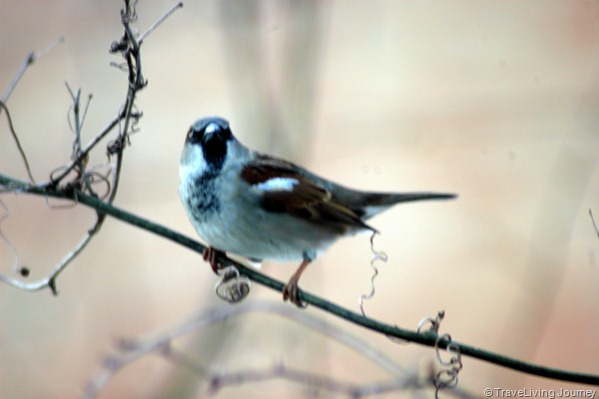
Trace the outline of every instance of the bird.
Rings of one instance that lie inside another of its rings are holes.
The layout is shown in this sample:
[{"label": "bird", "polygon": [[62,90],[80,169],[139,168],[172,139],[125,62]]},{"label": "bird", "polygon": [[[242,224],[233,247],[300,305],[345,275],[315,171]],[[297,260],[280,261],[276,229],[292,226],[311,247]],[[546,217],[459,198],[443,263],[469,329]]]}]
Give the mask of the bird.
[{"label": "bird", "polygon": [[196,119],[187,132],[179,166],[180,183],[179,193],[188,217],[198,234],[207,245],[202,256],[217,274],[221,266],[217,259],[225,253],[233,253],[257,262],[264,260],[300,262],[299,266],[283,289],[283,300],[292,302],[299,307],[306,306],[299,298],[298,281],[308,265],[340,238],[363,231],[378,232],[375,228],[366,223],[370,218],[399,203],[426,200],[442,200],[455,198],[456,194],[429,192],[406,193],[363,191],[350,188],[321,177],[294,163],[249,149],[236,139],[227,120],[217,115]]}]

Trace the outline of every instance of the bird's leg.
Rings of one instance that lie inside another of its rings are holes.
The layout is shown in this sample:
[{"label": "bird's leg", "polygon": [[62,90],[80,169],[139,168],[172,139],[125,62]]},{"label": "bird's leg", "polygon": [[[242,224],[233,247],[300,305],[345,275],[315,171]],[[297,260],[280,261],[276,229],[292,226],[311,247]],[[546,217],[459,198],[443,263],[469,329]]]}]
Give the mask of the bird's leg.
[{"label": "bird's leg", "polygon": [[305,258],[304,259],[297,270],[290,279],[283,289],[283,297],[284,301],[289,300],[297,306],[301,308],[306,308],[307,304],[301,301],[298,297],[298,283],[301,276],[303,272],[311,261],[311,259]]},{"label": "bird's leg", "polygon": [[221,270],[223,266],[222,264],[218,262],[218,256],[225,256],[225,253],[209,246],[204,249],[203,254],[203,260],[209,263],[212,269],[215,274],[219,275],[219,270]]}]

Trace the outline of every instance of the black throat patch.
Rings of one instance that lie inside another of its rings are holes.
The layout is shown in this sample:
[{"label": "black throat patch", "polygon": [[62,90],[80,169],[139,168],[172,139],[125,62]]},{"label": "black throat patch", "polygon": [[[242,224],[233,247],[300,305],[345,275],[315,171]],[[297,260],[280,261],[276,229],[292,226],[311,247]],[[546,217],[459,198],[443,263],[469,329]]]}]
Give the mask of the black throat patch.
[{"label": "black throat patch", "polygon": [[210,170],[192,179],[191,178],[188,184],[189,195],[187,198],[187,205],[193,217],[199,222],[204,222],[207,218],[221,209],[221,205],[217,195],[216,178],[218,175],[219,170],[208,169]]},{"label": "black throat patch", "polygon": [[221,137],[222,133],[217,131],[209,140],[203,141],[201,143],[205,161],[208,165],[210,171],[218,172],[222,169],[227,151],[228,138]]}]

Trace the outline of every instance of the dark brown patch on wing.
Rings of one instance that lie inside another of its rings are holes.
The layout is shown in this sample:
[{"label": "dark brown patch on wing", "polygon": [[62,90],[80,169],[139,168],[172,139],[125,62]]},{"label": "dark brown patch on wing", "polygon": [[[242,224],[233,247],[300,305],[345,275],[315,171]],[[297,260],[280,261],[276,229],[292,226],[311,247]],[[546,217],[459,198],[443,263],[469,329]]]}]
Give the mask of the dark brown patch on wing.
[{"label": "dark brown patch on wing", "polygon": [[336,201],[331,192],[316,181],[302,174],[300,170],[296,165],[279,159],[263,156],[259,156],[258,158],[244,167],[241,172],[242,179],[252,186],[262,183],[274,178],[290,178],[298,181],[290,191],[284,190],[278,190],[262,193],[261,205],[266,211],[280,213],[285,212],[301,219],[332,228],[340,232],[360,228],[373,230],[362,221],[359,213]]}]

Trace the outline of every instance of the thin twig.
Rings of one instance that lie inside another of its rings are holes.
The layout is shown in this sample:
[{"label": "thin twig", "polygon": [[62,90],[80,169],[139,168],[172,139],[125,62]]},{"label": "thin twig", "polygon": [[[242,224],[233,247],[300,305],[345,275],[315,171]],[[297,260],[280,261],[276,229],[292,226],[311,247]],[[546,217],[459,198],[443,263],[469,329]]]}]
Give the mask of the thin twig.
[{"label": "thin twig", "polygon": [[[80,157],[87,157],[92,150],[116,127],[125,116],[123,112],[119,112],[118,116],[108,123],[108,125],[89,142],[84,149],[82,149],[80,153]],[[43,186],[54,186],[63,180],[78,164],[78,160],[74,159],[66,166],[62,168],[62,172],[55,176],[51,177],[51,179],[39,185]]]},{"label": "thin twig", "polygon": [[589,212],[590,216],[593,226],[593,227],[598,238],[599,238],[599,229],[596,223],[591,209],[589,209]]},{"label": "thin twig", "polygon": [[75,247],[59,262],[47,276],[40,280],[32,282],[25,281],[2,274],[0,274],[0,280],[6,284],[25,291],[38,291],[49,287],[51,291],[54,295],[57,295],[56,280],[59,275],[86,247],[94,236],[99,230],[106,217],[98,217],[91,228],[87,232]]},{"label": "thin twig", "polygon": [[[89,181],[86,170],[87,158],[80,155],[81,153],[81,138],[82,120],[80,116],[80,111],[81,89],[78,89],[75,95],[67,82],[65,83],[73,102],[73,116],[74,126],[70,126],[76,136],[73,143],[72,159],[77,162],[77,172],[79,178],[88,193],[94,194],[94,192]],[[70,125],[70,118],[69,123]]]},{"label": "thin twig", "polygon": [[[430,388],[430,384],[422,384],[417,376],[395,380],[382,381],[362,384],[343,381],[335,378],[322,375],[314,372],[302,370],[298,368],[285,366],[284,364],[279,364],[263,369],[249,369],[232,372],[209,373],[210,390],[208,394],[212,396],[225,387],[230,386],[236,386],[249,383],[257,383],[277,379],[282,379],[300,384],[312,389],[346,396],[353,399],[357,399],[367,396],[414,389]],[[178,353],[174,351],[164,356],[176,362]]]},{"label": "thin twig", "polygon": [[13,78],[2,97],[1,102],[6,103],[14,90],[16,86],[28,68],[30,66],[38,59],[43,55],[51,50],[64,41],[64,37],[60,37],[51,43],[44,49],[38,52],[32,51],[28,54],[22,63],[19,69]]},{"label": "thin twig", "polygon": [[145,32],[139,37],[138,42],[140,47],[146,37],[151,33],[178,9],[183,7],[183,2],[180,2],[176,5],[158,20]]},{"label": "thin twig", "polygon": [[36,183],[32,173],[25,151],[24,151],[16,133],[14,127],[10,113],[4,102],[5,101],[0,101],[0,112],[3,108],[6,113],[10,132],[17,146],[20,155],[25,165],[26,171],[31,183]]}]

